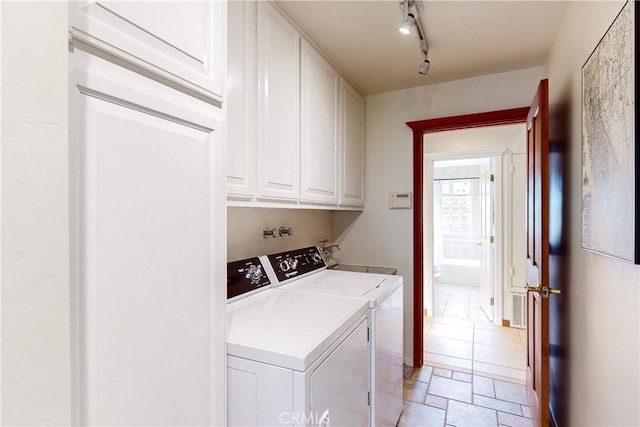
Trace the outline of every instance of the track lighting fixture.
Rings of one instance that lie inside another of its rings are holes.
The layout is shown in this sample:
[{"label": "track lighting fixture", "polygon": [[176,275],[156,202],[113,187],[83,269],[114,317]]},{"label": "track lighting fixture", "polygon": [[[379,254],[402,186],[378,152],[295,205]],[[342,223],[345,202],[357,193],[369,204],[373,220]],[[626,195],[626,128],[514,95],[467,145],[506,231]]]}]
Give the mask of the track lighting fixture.
[{"label": "track lighting fixture", "polygon": [[426,75],[430,68],[430,62],[428,58],[428,53],[429,49],[419,16],[418,5],[419,0],[403,0],[400,4],[402,11],[402,21],[398,31],[404,34],[410,34],[412,28],[415,26],[419,41],[419,45],[422,55],[422,61],[419,70],[419,74]]},{"label": "track lighting fixture", "polygon": [[405,0],[402,4],[401,2],[402,7],[403,19],[401,23],[399,28],[399,32],[406,35],[410,34],[411,30],[414,25],[414,16],[409,13],[409,1]]},{"label": "track lighting fixture", "polygon": [[428,73],[430,66],[430,62],[428,58],[427,57],[427,53],[423,51],[423,60],[420,66],[419,70],[419,74],[424,75]]}]

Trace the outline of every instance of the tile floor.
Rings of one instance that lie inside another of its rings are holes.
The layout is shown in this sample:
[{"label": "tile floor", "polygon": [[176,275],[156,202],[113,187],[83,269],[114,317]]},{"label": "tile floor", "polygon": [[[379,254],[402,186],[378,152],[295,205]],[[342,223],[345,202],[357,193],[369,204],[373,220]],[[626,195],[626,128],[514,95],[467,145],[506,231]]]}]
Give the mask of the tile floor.
[{"label": "tile floor", "polygon": [[416,427],[447,426],[464,427],[505,426],[516,427],[533,425],[527,399],[525,386],[480,375],[472,374],[458,370],[444,369],[426,365],[421,368],[405,367],[404,394],[404,409],[397,427],[407,426]]},{"label": "tile floor", "polygon": [[467,374],[475,374],[521,384],[525,384],[526,342],[526,331],[522,329],[500,327],[490,322],[479,307],[479,293],[477,288],[466,286],[437,284],[435,290],[435,316],[425,316],[424,331],[424,363],[436,367],[451,369]]}]

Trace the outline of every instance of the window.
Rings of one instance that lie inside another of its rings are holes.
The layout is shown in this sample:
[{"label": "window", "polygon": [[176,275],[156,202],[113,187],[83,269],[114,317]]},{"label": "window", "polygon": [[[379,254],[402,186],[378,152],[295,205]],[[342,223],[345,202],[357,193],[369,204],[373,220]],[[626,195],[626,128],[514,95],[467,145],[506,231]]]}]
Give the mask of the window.
[{"label": "window", "polygon": [[461,179],[442,182],[441,187],[442,194],[441,199],[441,211],[442,231],[444,235],[459,237],[472,237],[473,233],[472,196],[471,192],[472,184],[470,179]]}]

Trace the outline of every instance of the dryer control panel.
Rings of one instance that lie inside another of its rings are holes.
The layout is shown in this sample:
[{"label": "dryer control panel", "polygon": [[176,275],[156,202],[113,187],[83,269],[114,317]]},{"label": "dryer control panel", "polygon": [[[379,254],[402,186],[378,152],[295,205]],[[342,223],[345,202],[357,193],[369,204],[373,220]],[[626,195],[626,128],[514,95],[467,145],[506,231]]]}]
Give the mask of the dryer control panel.
[{"label": "dryer control panel", "polygon": [[267,257],[279,283],[281,283],[285,281],[301,275],[326,268],[324,260],[318,248],[314,246],[305,248],[269,255]]},{"label": "dryer control panel", "polygon": [[260,288],[270,285],[271,282],[264,270],[262,263],[258,257],[235,261],[227,263],[227,300],[251,292],[255,291]]}]

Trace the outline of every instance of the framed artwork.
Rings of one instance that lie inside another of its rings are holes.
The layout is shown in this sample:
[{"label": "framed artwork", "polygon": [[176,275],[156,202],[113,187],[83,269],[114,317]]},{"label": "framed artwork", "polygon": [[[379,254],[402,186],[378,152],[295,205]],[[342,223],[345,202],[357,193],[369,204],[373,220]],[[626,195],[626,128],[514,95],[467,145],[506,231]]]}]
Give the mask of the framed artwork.
[{"label": "framed artwork", "polygon": [[635,49],[637,19],[635,1],[630,0],[624,6],[582,67],[582,247],[588,250],[640,264],[639,236],[640,228],[637,215],[640,198],[638,194],[640,171],[635,165],[638,119],[635,107],[638,96],[635,80],[637,65]]}]

